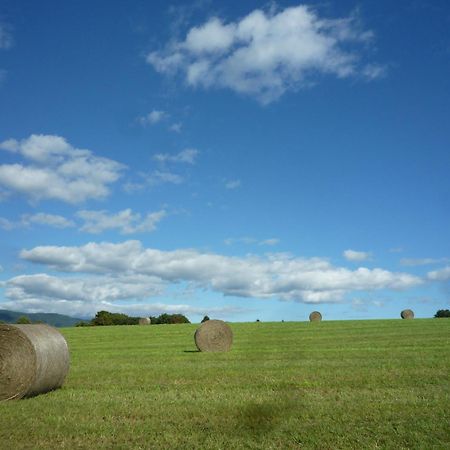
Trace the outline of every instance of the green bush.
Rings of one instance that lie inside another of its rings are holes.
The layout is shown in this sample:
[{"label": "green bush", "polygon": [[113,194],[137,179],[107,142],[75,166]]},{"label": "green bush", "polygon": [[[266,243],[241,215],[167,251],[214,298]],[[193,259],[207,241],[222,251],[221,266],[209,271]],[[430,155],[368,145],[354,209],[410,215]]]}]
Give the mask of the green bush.
[{"label": "green bush", "polygon": [[190,322],[184,315],[180,314],[168,314],[164,313],[159,316],[159,317],[155,318],[151,318],[152,322],[152,323],[159,324],[169,324],[186,323],[190,323]]},{"label": "green bush", "polygon": [[205,315],[201,321],[201,323],[203,323],[211,319],[206,315]]},{"label": "green bush", "polygon": [[450,317],[450,310],[446,309],[446,310],[441,309],[443,310],[438,310],[434,317],[437,318],[446,318]]},{"label": "green bush", "polygon": [[[92,320],[88,323],[82,321],[76,324],[76,326],[90,326],[88,325],[97,326],[124,325],[139,325],[139,317],[133,317],[120,313],[113,313],[106,311],[99,311]],[[189,323],[191,322],[182,314],[162,314],[157,317],[150,316],[151,324],[166,324]]]},{"label": "green bush", "polygon": [[125,314],[119,313],[113,313],[106,311],[100,311],[96,313],[96,315],[91,321],[91,325],[96,326],[121,325],[137,325],[139,321],[139,317],[131,317]]},{"label": "green bush", "polygon": [[86,321],[80,321],[75,324],[75,327],[84,327],[91,326],[91,323]]},{"label": "green bush", "polygon": [[30,319],[26,316],[21,316],[17,319],[16,323],[19,324],[30,324],[32,323]]}]

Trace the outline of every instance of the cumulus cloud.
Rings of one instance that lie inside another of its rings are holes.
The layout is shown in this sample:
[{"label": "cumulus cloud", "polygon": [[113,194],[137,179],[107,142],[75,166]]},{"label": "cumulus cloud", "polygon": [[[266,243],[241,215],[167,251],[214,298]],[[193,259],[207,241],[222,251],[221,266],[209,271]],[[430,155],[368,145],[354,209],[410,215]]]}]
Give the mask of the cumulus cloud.
[{"label": "cumulus cloud", "polygon": [[140,316],[157,315],[164,313],[201,314],[213,314],[217,317],[227,314],[239,313],[245,309],[230,306],[216,307],[206,307],[184,304],[148,303],[144,301],[163,293],[164,285],[160,279],[145,275],[105,276],[98,276],[87,278],[56,277],[41,273],[32,275],[24,275],[12,278],[5,283],[5,295],[8,300],[2,303],[2,307],[17,310],[32,312],[48,312],[68,314],[73,316],[86,317],[92,317],[98,310],[107,310],[113,312],[124,312]]},{"label": "cumulus cloud", "polygon": [[143,126],[152,125],[154,125],[169,117],[168,113],[164,111],[160,110],[152,110],[152,111],[144,116],[142,116],[138,118],[138,122]]},{"label": "cumulus cloud", "polygon": [[367,252],[359,251],[348,249],[343,252],[343,255],[345,259],[349,261],[356,262],[366,261],[371,259],[371,253]]},{"label": "cumulus cloud", "polygon": [[178,174],[168,171],[164,171],[156,170],[149,173],[139,173],[140,178],[140,182],[129,182],[124,184],[124,190],[128,193],[132,193],[163,184],[173,184],[177,185],[184,182],[184,177]]},{"label": "cumulus cloud", "polygon": [[4,218],[5,217],[0,217],[0,226],[3,230],[8,231],[13,230],[16,226],[16,224],[8,219]]},{"label": "cumulus cloud", "polygon": [[162,153],[153,155],[153,159],[162,164],[167,163],[184,163],[192,165],[195,164],[197,157],[199,153],[198,149],[188,148],[176,154]]},{"label": "cumulus cloud", "polygon": [[436,281],[445,281],[450,280],[450,266],[448,266],[437,270],[428,272],[427,276],[429,280]]},{"label": "cumulus cloud", "polygon": [[125,209],[115,214],[111,214],[103,210],[84,210],[78,211],[77,216],[85,221],[80,230],[85,232],[97,234],[106,230],[115,229],[119,230],[121,234],[129,234],[155,231],[157,225],[167,214],[165,210],[162,210],[150,213],[143,217],[140,213],[133,213],[131,209]]},{"label": "cumulus cloud", "polygon": [[29,227],[33,224],[43,225],[61,229],[75,226],[74,222],[62,216],[58,215],[44,213],[40,213],[32,214],[26,214],[22,215],[20,220],[16,221],[12,221],[6,218],[0,217],[0,227],[4,229],[9,231],[18,228]]},{"label": "cumulus cloud", "polygon": [[320,75],[332,75],[338,78],[359,77],[370,80],[384,76],[385,69],[378,64],[365,62],[363,52],[373,38],[373,33],[362,29],[356,16],[336,19],[321,18],[317,11],[305,4],[280,10],[263,11],[258,8],[240,20],[227,23],[215,16],[206,22],[189,30],[183,41],[171,40],[162,50],[149,53],[146,59],[158,72],[167,75],[181,74],[189,86],[207,88],[228,88],[237,92],[253,96],[263,103],[270,103],[288,91],[310,86]]},{"label": "cumulus cloud", "polygon": [[169,130],[176,133],[181,133],[183,125],[180,121],[169,126]]},{"label": "cumulus cloud", "polygon": [[110,191],[108,186],[118,180],[125,166],[111,159],[96,156],[88,150],[74,148],[62,137],[51,135],[32,135],[28,138],[18,141],[13,138],[0,143],[0,149],[4,150],[22,157],[30,163],[0,164],[0,185],[9,190],[26,196],[35,202],[45,199],[54,199],[74,204],[83,202],[89,199],[99,199],[107,197]]},{"label": "cumulus cloud", "polygon": [[71,220],[59,215],[50,214],[44,213],[38,213],[31,215],[26,215],[22,216],[22,222],[26,225],[33,223],[41,225],[45,225],[57,228],[63,228],[74,227],[75,223]]},{"label": "cumulus cloud", "polygon": [[360,268],[356,270],[333,266],[326,260],[318,258],[298,258],[283,254],[274,254],[263,257],[254,256],[240,257],[232,257],[211,253],[203,253],[193,249],[166,251],[149,248],[145,249],[139,241],[131,240],[119,244],[109,243],[90,243],[80,247],[42,246],[20,252],[20,257],[27,261],[46,265],[52,269],[67,272],[110,275],[149,276],[168,284],[186,282],[227,295],[242,297],[264,298],[276,298],[282,300],[292,300],[309,303],[332,302],[340,301],[346,293],[353,291],[361,291],[383,289],[405,289],[413,287],[423,282],[420,278],[406,273],[396,273],[378,268],[374,269]]}]

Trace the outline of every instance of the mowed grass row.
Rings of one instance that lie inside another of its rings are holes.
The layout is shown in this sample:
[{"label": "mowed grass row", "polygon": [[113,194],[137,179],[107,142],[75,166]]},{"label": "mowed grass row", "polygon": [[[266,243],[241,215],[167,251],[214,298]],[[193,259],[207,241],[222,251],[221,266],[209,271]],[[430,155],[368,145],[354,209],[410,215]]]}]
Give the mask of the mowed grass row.
[{"label": "mowed grass row", "polygon": [[91,448],[269,449],[302,448],[332,449],[347,448],[362,449],[401,448],[441,449],[450,448],[449,418],[450,319],[416,319],[410,321],[392,320],[231,324],[234,335],[233,351],[226,353],[198,353],[192,337],[197,325],[120,326],[62,329],[71,350],[71,369],[63,389],[33,398],[0,404],[0,448],[10,449]]}]

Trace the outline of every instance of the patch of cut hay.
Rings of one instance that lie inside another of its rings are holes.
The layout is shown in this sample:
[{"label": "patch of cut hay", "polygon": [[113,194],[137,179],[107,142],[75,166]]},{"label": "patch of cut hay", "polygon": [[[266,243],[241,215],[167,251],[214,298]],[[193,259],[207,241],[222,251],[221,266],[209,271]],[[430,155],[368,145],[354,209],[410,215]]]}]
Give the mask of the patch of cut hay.
[{"label": "patch of cut hay", "polygon": [[151,323],[151,319],[149,318],[140,318],[139,321],[139,325],[150,325]]},{"label": "patch of cut hay", "polygon": [[414,312],[410,309],[406,309],[402,311],[401,312],[401,318],[404,319],[413,319],[414,317]]},{"label": "patch of cut hay", "polygon": [[225,352],[231,349],[233,338],[233,334],[231,328],[224,322],[220,320],[208,320],[201,325],[196,331],[194,337],[195,343],[199,351],[204,352]]},{"label": "patch of cut hay", "polygon": [[36,324],[32,325],[18,325],[0,324],[0,401],[32,396],[47,392],[61,387],[69,370],[69,351],[66,341],[60,332],[54,328],[47,325]]},{"label": "patch of cut hay", "polygon": [[322,320],[322,316],[320,312],[316,311],[312,311],[309,316],[309,320],[312,322],[318,322]]}]

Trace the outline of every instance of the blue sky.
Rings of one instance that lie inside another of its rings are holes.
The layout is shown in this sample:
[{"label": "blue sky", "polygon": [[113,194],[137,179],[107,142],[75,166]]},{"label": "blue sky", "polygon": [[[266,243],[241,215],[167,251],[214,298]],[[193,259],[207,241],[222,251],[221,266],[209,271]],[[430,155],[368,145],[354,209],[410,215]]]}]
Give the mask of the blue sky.
[{"label": "blue sky", "polygon": [[88,318],[101,309],[139,315],[182,312],[195,322],[205,315],[232,321],[306,320],[311,311],[320,310],[324,319],[397,318],[403,308],[412,308],[418,317],[430,317],[450,304],[450,127],[450,7],[446,1],[312,2],[172,2],[118,1],[40,2],[3,0],[0,13],[0,308],[37,312],[56,312]]}]

